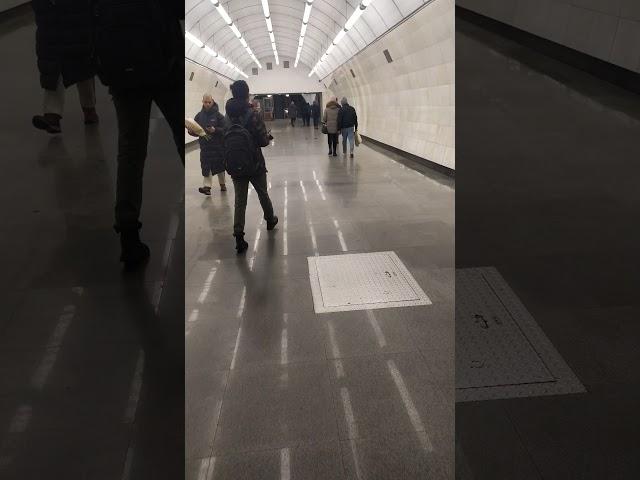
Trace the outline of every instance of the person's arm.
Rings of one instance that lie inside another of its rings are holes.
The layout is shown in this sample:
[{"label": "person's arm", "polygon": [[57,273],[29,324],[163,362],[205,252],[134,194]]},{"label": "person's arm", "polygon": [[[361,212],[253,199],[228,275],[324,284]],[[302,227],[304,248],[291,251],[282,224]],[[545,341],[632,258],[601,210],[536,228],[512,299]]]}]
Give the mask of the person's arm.
[{"label": "person's arm", "polygon": [[269,135],[267,131],[265,123],[260,119],[259,115],[254,111],[252,115],[254,124],[254,137],[256,141],[257,146],[262,147],[268,146],[270,142]]},{"label": "person's arm", "polygon": [[220,113],[218,113],[217,121],[217,125],[215,128],[215,134],[224,135],[228,127],[226,117],[224,116]]},{"label": "person's arm", "polygon": [[342,121],[343,113],[343,109],[339,109],[337,117],[337,128],[338,132],[340,132],[342,128]]}]

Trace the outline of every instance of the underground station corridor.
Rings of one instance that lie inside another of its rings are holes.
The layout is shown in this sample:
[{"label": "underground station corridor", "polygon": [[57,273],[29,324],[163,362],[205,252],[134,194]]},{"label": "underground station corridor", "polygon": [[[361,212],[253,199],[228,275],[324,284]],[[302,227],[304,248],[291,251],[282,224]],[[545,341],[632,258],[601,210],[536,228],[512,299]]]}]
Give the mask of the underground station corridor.
[{"label": "underground station corridor", "polygon": [[[640,149],[639,55],[625,48],[640,38],[640,12],[627,0],[607,2],[475,0],[184,0],[184,97],[184,167],[167,121],[156,104],[152,106],[139,233],[152,254],[140,268],[127,269],[118,261],[122,247],[113,225],[119,166],[119,124],[110,91],[95,78],[97,124],[85,125],[76,86],[68,87],[61,133],[53,134],[32,127],[32,116],[43,113],[43,92],[39,82],[34,7],[66,3],[0,0],[0,56],[12,66],[2,71],[6,86],[0,130],[3,151],[0,296],[0,480],[623,480],[639,478],[638,407],[640,244],[638,188]],[[266,173],[258,169],[248,184],[244,225],[239,221],[245,181],[227,174],[229,131],[241,124],[263,144]],[[536,35],[558,28],[570,36],[587,24],[600,64],[578,54],[588,48],[558,37],[541,41]],[[599,45],[605,32],[618,35],[608,50]]]}]

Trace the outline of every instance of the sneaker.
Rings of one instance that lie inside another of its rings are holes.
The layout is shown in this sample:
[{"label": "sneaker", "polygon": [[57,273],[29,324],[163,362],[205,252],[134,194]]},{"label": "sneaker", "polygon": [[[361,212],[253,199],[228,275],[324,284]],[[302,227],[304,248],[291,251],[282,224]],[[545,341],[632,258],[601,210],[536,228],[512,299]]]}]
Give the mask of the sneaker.
[{"label": "sneaker", "polygon": [[95,124],[99,123],[99,118],[95,109],[96,108],[83,108],[84,116],[84,124],[87,125]]},{"label": "sneaker", "polygon": [[198,188],[198,191],[203,194],[208,196],[211,195],[211,188],[209,187],[202,187]]},{"label": "sneaker", "polygon": [[273,219],[272,220],[267,222],[267,230],[273,230],[276,225],[277,225],[278,221],[278,217],[274,215]]},{"label": "sneaker", "polygon": [[226,184],[220,184],[220,190],[223,192],[227,191]]},{"label": "sneaker", "polygon": [[38,129],[47,131],[49,133],[54,134],[61,133],[61,126],[60,124],[61,116],[57,114],[46,113],[43,115],[37,115],[32,118],[32,124]]},{"label": "sneaker", "polygon": [[331,150],[330,152],[329,150],[328,155],[331,156],[332,154]]}]

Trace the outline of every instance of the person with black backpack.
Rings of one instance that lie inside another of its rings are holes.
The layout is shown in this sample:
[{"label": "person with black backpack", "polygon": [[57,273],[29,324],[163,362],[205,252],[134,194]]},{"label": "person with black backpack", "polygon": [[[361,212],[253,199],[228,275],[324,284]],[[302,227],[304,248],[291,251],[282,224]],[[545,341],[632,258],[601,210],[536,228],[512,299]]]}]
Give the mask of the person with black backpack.
[{"label": "person with black backpack", "polygon": [[274,215],[274,209],[267,190],[267,171],[264,157],[260,148],[267,146],[272,138],[259,114],[252,108],[249,102],[249,88],[245,80],[237,80],[230,87],[233,97],[227,101],[225,108],[227,117],[227,130],[224,137],[224,155],[226,171],[231,177],[234,185],[235,195],[235,205],[233,235],[236,240],[236,249],[238,254],[245,252],[249,245],[244,239],[245,217],[249,182],[253,185],[263,209],[267,230],[273,230],[278,222],[278,217]]},{"label": "person with black backpack", "polygon": [[147,150],[152,101],[156,103],[169,125],[181,160],[184,165],[184,90],[183,67],[184,38],[180,20],[184,19],[184,2],[176,0],[92,0],[94,52],[98,75],[103,84],[109,87],[116,110],[118,125],[118,165],[114,229],[120,234],[121,252],[120,260],[129,268],[135,267],[148,259],[150,252],[148,246],[140,241],[139,231],[142,225],[139,220],[142,201],[143,173]]}]

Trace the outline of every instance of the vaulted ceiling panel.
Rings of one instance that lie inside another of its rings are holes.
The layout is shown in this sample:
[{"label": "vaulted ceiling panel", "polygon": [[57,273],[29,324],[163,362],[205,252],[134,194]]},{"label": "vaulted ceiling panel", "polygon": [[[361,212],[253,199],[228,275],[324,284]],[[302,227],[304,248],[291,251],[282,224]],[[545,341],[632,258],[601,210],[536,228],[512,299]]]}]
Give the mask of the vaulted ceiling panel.
[{"label": "vaulted ceiling panel", "polygon": [[[323,77],[343,63],[429,0],[267,0],[276,48],[279,58],[289,60],[292,66],[298,50],[305,4],[310,2],[311,10],[300,54],[298,68],[310,71],[320,60],[356,9],[366,5],[362,15],[316,71],[317,76]],[[208,47],[247,73],[258,64],[251,58],[243,44],[231,30],[214,5],[218,0],[185,0],[185,29]],[[263,8],[263,0],[220,0],[222,5],[260,64],[275,61]],[[235,70],[217,59],[201,47],[187,40],[185,44],[185,56],[233,78],[240,76]]]}]

